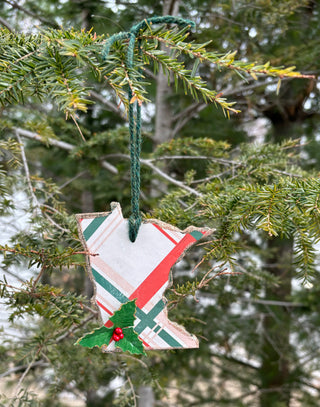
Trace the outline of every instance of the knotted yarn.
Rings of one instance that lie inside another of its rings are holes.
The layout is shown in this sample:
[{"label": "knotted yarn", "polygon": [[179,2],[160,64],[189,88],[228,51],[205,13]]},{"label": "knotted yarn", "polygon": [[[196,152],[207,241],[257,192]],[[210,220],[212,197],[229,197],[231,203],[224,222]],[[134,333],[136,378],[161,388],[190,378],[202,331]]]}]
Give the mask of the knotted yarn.
[{"label": "knotted yarn", "polygon": [[[128,114],[130,141],[130,168],[131,190],[131,207],[132,213],[129,219],[129,238],[133,243],[136,240],[141,223],[140,204],[140,165],[141,143],[141,105],[136,101],[132,103],[134,95],[130,86],[128,86]],[[130,72],[134,64],[134,49],[138,34],[152,24],[175,24],[184,27],[189,26],[194,27],[195,23],[189,20],[172,16],[163,16],[161,17],[154,17],[146,19],[135,25],[127,32],[122,32],[112,35],[106,42],[102,52],[102,57],[106,60],[114,43],[118,41],[128,41],[128,45],[126,59],[126,66],[129,78],[130,80]],[[138,58],[141,59],[142,55],[141,41],[138,37]]]}]

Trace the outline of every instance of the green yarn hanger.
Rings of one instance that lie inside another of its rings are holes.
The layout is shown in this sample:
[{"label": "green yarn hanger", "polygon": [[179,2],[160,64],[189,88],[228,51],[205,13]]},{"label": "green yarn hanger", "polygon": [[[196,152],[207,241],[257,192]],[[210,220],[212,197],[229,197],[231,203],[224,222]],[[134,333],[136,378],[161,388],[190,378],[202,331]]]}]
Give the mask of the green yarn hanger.
[{"label": "green yarn hanger", "polygon": [[[140,198],[140,164],[141,142],[141,107],[138,102],[131,103],[133,95],[132,90],[129,85],[128,90],[128,100],[129,104],[128,113],[130,140],[130,159],[131,163],[130,167],[131,187],[131,208],[132,212],[129,218],[129,237],[132,243],[136,240],[141,222],[140,208],[139,204]],[[129,40],[127,52],[126,63],[128,70],[128,76],[134,64],[134,49],[137,35],[151,24],[176,24],[183,27],[186,26],[194,27],[195,23],[189,20],[171,16],[165,16],[161,17],[154,17],[146,19],[135,25],[127,32],[121,32],[112,36],[107,40],[102,53],[103,58],[107,60],[111,47],[116,41]],[[140,39],[138,39],[138,55],[141,59],[142,52]]]}]

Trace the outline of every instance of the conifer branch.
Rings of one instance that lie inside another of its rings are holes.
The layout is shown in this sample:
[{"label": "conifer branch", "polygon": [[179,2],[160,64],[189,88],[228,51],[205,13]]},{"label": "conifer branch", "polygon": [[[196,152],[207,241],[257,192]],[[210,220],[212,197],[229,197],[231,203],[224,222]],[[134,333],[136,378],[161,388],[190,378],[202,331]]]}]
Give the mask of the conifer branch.
[{"label": "conifer branch", "polygon": [[0,24],[7,28],[10,32],[14,32],[14,30],[10,23],[4,19],[4,18],[0,16]]},{"label": "conifer branch", "polygon": [[[146,159],[140,158],[140,160],[141,164],[145,165],[150,168],[153,172],[157,174],[162,178],[177,186],[198,197],[202,197],[202,193],[192,188],[180,181],[170,176],[164,172],[158,167],[156,166],[152,163],[153,159]],[[122,158],[128,160],[130,160],[130,155],[124,154],[119,154],[109,154],[105,157],[112,158]]]},{"label": "conifer branch", "polygon": [[108,107],[109,110],[115,113],[123,119],[125,119],[125,117],[120,109],[120,108],[110,101],[97,92],[92,90],[91,89],[90,94],[91,96],[98,101],[107,107]]},{"label": "conifer branch", "polygon": [[[20,371],[25,371],[30,365],[29,363],[28,365],[24,365],[16,366],[0,374],[0,378],[3,378],[11,375]],[[33,368],[40,367],[49,367],[50,365],[51,364],[43,360],[38,360],[40,361],[33,362],[29,370]]]},{"label": "conifer branch", "polygon": [[[13,128],[13,130],[17,132],[20,136],[28,138],[32,140],[34,140],[38,141],[43,144],[48,144],[70,152],[76,150],[76,146],[69,143],[51,138],[45,138],[47,139],[42,138],[39,134],[20,128]],[[114,174],[117,174],[118,172],[117,168],[111,164],[104,160],[103,159],[100,163],[102,167]]]},{"label": "conifer branch", "polygon": [[29,10],[20,4],[13,0],[5,0],[3,1],[10,5],[11,5],[13,9],[17,9],[30,16],[36,19],[45,24],[54,28],[58,28],[60,26],[55,22],[53,22]]}]

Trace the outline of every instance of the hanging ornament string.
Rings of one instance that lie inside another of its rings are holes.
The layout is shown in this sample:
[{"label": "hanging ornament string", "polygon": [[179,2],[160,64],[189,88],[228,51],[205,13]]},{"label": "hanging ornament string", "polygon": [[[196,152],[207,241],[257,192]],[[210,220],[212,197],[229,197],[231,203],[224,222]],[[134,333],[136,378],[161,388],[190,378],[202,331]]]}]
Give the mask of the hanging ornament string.
[{"label": "hanging ornament string", "polygon": [[[134,103],[134,95],[132,89],[129,84],[128,89],[128,113],[130,140],[130,156],[131,164],[130,168],[131,184],[131,208],[132,212],[129,221],[129,237],[132,243],[136,240],[141,222],[140,207],[139,203],[140,199],[140,164],[141,142],[141,106],[136,100]],[[118,41],[129,40],[126,59],[126,66],[129,79],[130,81],[130,73],[133,68],[134,62],[134,50],[136,41],[138,34],[152,24],[175,24],[183,27],[187,26],[194,27],[195,23],[189,20],[184,19],[171,16],[165,16],[161,17],[154,17],[144,20],[133,26],[129,32],[121,32],[112,36],[108,39],[102,52],[103,59],[107,59],[111,48],[114,43]],[[138,57],[141,61],[142,54],[141,41],[138,37]]]}]

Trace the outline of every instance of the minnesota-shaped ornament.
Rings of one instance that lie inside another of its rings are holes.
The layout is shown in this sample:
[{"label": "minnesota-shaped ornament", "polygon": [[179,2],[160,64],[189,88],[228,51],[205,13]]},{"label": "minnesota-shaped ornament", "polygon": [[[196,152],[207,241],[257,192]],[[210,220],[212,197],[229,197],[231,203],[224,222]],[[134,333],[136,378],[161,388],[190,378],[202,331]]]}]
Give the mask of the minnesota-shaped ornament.
[{"label": "minnesota-shaped ornament", "polygon": [[[111,202],[111,212],[82,214],[76,215],[78,223],[80,237],[87,253],[87,266],[95,288],[94,299],[99,309],[104,326],[108,328],[117,329],[113,322],[118,319],[113,316],[124,312],[123,304],[134,303],[135,309],[133,329],[142,345],[144,350],[184,348],[197,348],[199,344],[197,338],[189,333],[181,326],[168,319],[164,292],[171,284],[171,268],[184,254],[187,249],[200,239],[212,233],[212,229],[190,227],[182,231],[170,225],[154,219],[142,222],[135,243],[130,242],[128,231],[128,220],[123,218],[120,204]],[[103,351],[108,352],[115,351],[120,343],[119,339],[114,340],[115,334],[107,336],[106,343],[102,344],[101,339],[95,344],[93,340],[94,333],[90,333],[90,347],[101,346]],[[86,347],[83,338],[77,342]],[[102,331],[106,328],[99,328],[97,334]]]}]

